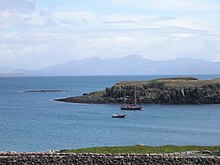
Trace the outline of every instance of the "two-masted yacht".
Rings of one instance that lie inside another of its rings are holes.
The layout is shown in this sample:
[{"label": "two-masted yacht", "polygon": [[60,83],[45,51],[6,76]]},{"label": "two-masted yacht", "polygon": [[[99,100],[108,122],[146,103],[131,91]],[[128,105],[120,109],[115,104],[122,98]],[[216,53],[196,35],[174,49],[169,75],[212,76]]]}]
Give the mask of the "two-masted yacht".
[{"label": "two-masted yacht", "polygon": [[137,103],[136,88],[135,86],[134,97],[134,104],[126,104],[126,100],[125,93],[124,94],[124,103],[125,104],[121,105],[121,110],[142,110],[143,109],[143,105],[138,105]]}]

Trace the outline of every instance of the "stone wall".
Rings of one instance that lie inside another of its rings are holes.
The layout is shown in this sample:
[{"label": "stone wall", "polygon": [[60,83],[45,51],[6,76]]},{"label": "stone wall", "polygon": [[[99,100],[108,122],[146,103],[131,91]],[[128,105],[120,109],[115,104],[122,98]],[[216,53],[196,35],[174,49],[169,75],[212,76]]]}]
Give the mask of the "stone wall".
[{"label": "stone wall", "polygon": [[110,164],[124,165],[126,164],[131,165],[154,164],[159,165],[163,164],[164,165],[173,165],[177,164],[186,165],[198,165],[202,164],[209,165],[220,165],[220,156],[200,156],[187,153],[183,153],[161,154],[89,154],[91,153],[83,154],[65,154],[53,152],[35,153],[29,153],[5,152],[0,154],[0,165],[27,165],[31,164],[44,165],[44,164],[51,165],[57,164],[58,165],[69,165],[73,164],[80,165],[112,165]]}]

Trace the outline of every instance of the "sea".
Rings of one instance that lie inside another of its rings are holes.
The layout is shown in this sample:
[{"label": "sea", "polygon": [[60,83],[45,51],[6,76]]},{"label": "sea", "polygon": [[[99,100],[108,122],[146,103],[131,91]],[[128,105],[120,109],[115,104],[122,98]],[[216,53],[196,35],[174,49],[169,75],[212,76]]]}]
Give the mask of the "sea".
[{"label": "sea", "polygon": [[[128,80],[147,80],[165,77],[177,77],[175,76],[145,75],[147,76],[80,76],[58,77],[0,77],[0,151],[7,151],[30,152],[67,149],[72,149],[103,146],[128,146],[141,144],[154,146],[165,145],[220,145],[220,105],[216,104],[202,105],[172,105],[144,104],[144,110],[140,111],[121,111],[119,104],[91,104],[65,103],[54,101],[54,99],[81,95],[85,93],[102,90],[113,85],[118,82]],[[220,75],[190,75],[202,79],[211,79],[220,77]],[[65,90],[68,92],[26,92],[31,90]],[[110,118],[114,114],[119,114],[124,112],[127,116],[123,119]]]}]

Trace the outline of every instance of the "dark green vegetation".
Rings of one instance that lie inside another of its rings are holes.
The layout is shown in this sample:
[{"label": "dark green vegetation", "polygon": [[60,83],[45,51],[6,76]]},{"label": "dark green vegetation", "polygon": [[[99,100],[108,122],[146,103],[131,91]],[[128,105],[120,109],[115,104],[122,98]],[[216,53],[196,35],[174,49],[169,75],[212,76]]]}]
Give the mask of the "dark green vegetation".
[{"label": "dark green vegetation", "polygon": [[213,151],[220,150],[220,146],[181,146],[168,145],[164,146],[127,146],[109,147],[103,147],[87,148],[68,150],[61,150],[62,153],[101,153],[105,154],[109,153],[113,154],[120,153],[172,153],[177,152],[196,151],[205,151],[203,150]]},{"label": "dark green vegetation", "polygon": [[132,87],[137,86],[135,87],[139,88],[143,87],[152,88],[156,86],[166,88],[181,88],[179,89],[192,87],[195,88],[199,88],[205,85],[210,85],[219,84],[220,82],[220,78],[211,80],[199,80],[195,78],[191,77],[178,77],[176,78],[165,78],[157,79],[146,81],[125,81],[118,83],[115,85],[113,86],[118,87],[124,89],[129,88],[127,87]]},{"label": "dark green vegetation", "polygon": [[120,103],[120,104],[124,102],[124,97],[126,94],[127,103],[134,103],[134,93],[136,88],[137,102],[142,103],[146,103],[146,104],[150,103],[163,104],[220,104],[220,78],[211,80],[198,80],[197,78],[189,77],[178,77],[174,78],[167,78],[157,79],[145,81],[124,81],[117,83],[111,87],[106,89],[102,91],[94,92],[81,96],[76,97],[72,97],[61,99],[57,99],[57,101],[69,102],[80,103],[97,103],[95,104],[104,103],[108,104],[111,103]]}]

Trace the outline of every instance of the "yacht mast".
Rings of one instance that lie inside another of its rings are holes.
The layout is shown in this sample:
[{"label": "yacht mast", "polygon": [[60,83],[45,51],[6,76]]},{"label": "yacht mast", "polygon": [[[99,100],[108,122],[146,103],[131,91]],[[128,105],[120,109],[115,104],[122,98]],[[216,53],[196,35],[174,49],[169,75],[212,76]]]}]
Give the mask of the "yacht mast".
[{"label": "yacht mast", "polygon": [[124,92],[124,104],[126,104],[126,100],[125,89]]},{"label": "yacht mast", "polygon": [[134,97],[135,101],[135,105],[137,105],[137,99],[136,96],[137,98],[136,93],[136,87],[135,85]]}]

